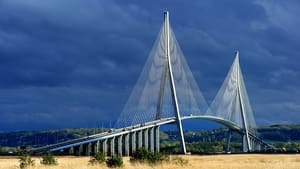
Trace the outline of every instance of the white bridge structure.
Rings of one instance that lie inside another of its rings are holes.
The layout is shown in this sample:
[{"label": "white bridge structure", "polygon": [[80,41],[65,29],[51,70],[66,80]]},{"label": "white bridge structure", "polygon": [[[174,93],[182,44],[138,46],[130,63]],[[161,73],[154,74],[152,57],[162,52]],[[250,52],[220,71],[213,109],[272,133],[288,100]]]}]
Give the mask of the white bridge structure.
[{"label": "white bridge structure", "polygon": [[93,153],[101,151],[108,155],[118,154],[127,156],[132,154],[138,148],[145,148],[151,151],[159,152],[159,129],[161,125],[174,123],[177,125],[181,144],[181,150],[183,154],[187,154],[182,125],[182,121],[190,119],[203,119],[213,121],[221,124],[228,128],[227,146],[226,151],[228,152],[230,147],[231,131],[238,131],[243,137],[243,152],[260,151],[270,146],[256,136],[256,125],[244,82],[239,62],[239,53],[236,51],[235,59],[223,84],[210,106],[208,106],[189,68],[169,23],[169,14],[166,10],[164,13],[164,21],[157,39],[136,85],[133,90],[115,126],[116,129],[111,131],[97,134],[78,139],[38,148],[32,150],[32,153],[54,152],[59,151],[79,155],[89,155]]}]

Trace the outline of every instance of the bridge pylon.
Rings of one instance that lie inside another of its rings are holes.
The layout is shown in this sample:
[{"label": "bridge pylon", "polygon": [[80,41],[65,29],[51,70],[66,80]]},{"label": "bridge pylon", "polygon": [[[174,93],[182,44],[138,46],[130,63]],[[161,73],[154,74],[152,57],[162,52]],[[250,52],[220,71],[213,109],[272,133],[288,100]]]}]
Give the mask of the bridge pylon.
[{"label": "bridge pylon", "polygon": [[[236,51],[235,61],[236,63],[236,67],[237,85],[237,97],[239,100],[241,112],[242,121],[245,134],[244,133],[243,139],[243,146],[244,150],[242,151],[251,151],[252,149],[250,143],[249,132],[247,123],[247,116],[244,114],[248,113],[246,112],[244,103],[243,96],[241,93],[241,86],[240,81],[243,80],[241,76],[240,78],[241,69],[240,71],[239,60],[239,53],[240,52]],[[244,145],[246,142],[246,146],[245,146]],[[246,147],[246,149],[244,148],[245,147]]]},{"label": "bridge pylon", "polygon": [[219,117],[225,120],[231,121],[233,123],[243,129],[243,152],[252,151],[254,146],[251,145],[252,141],[251,136],[250,138],[249,133],[255,134],[256,125],[253,114],[244,82],[239,62],[239,53],[240,52],[236,51],[234,61],[219,91],[210,106],[210,110],[207,114],[215,117]]},{"label": "bridge pylon", "polygon": [[[173,103],[174,103],[174,109],[176,113],[176,119],[177,125],[179,132],[181,144],[181,148],[183,153],[186,154],[186,149],[183,131],[182,126],[180,111],[178,103],[177,95],[176,90],[173,73],[171,60],[170,57],[170,38],[169,19],[169,13],[170,12],[166,11],[164,13],[164,30],[166,35],[165,38],[165,51],[166,61],[167,63],[165,67],[166,70],[163,72],[169,72],[165,74],[164,73],[162,77],[161,88],[164,87],[165,84],[164,83],[166,78],[169,78],[171,91]],[[162,92],[160,92],[159,100],[160,99],[162,99]],[[160,104],[163,101],[159,101]],[[158,111],[158,114],[162,113]],[[161,104],[157,105],[160,106],[161,106]],[[161,108],[158,109],[161,110]]]},{"label": "bridge pylon", "polygon": [[183,54],[170,25],[169,12],[165,10],[164,15],[164,20],[157,38],[151,51],[141,74],[126,104],[115,125],[116,128],[122,128],[130,126],[143,125],[153,121],[159,121],[170,118],[176,119],[175,123],[179,131],[182,153],[186,153],[185,141],[183,134],[183,126],[181,122],[182,117],[194,115],[203,115],[207,111],[208,106],[188,65]]}]

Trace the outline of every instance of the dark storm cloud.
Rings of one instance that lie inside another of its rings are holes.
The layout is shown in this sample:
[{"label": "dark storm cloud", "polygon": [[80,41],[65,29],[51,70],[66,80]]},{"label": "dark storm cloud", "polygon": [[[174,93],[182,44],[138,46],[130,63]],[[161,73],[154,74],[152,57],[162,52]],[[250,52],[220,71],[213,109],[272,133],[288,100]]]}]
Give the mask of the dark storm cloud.
[{"label": "dark storm cloud", "polygon": [[300,6],[298,1],[239,1],[231,0],[221,1],[215,0],[182,2],[178,1],[170,1],[154,2],[150,1],[72,0],[49,0],[45,1],[31,0],[1,0],[0,6],[0,117],[5,120],[0,126],[0,130],[11,130],[70,127],[95,127],[101,123],[108,125],[110,121],[114,121],[122,109],[141,71],[162,23],[162,12],[166,9],[170,10],[172,27],[195,77],[208,102],[212,100],[226,75],[233,60],[234,50],[239,49],[242,69],[255,115],[259,124],[286,123],[299,123],[300,119],[297,115],[300,109],[300,94],[298,90],[300,72],[298,63],[300,51],[298,47],[300,43],[300,34],[298,30],[300,24],[298,19]]},{"label": "dark storm cloud", "polygon": [[[117,75],[125,71],[119,70],[128,66],[118,65],[120,63],[132,66],[136,65],[137,55],[141,53],[146,56],[145,47],[141,41],[130,35],[134,33],[134,29],[129,31],[125,24],[137,28],[138,22],[134,18],[125,12],[118,6],[109,1],[92,1],[88,3],[81,1],[64,2],[58,1],[49,1],[41,3],[34,1],[22,2],[24,1],[3,1],[1,10],[2,15],[1,21],[4,28],[2,30],[4,46],[2,48],[3,56],[1,63],[5,66],[14,66],[17,70],[7,69],[5,70],[14,72],[8,72],[2,71],[3,74],[8,73],[15,74],[12,80],[9,77],[1,83],[8,83],[12,81],[12,85],[28,85],[36,83],[42,85],[68,85],[71,83],[87,83],[86,81],[90,81],[89,76],[95,77],[95,73],[99,76],[96,81],[106,74],[107,69],[113,69],[110,74]],[[111,77],[110,81],[117,78]],[[79,78],[87,78],[85,81]],[[104,8],[104,6],[109,6],[109,8]]]}]

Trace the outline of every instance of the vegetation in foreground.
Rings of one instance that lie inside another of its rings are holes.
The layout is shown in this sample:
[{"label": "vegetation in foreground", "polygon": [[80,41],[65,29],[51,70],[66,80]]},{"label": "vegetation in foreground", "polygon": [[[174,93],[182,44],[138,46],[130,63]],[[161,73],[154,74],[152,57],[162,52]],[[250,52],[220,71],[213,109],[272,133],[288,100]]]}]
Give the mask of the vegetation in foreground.
[{"label": "vegetation in foreground", "polygon": [[90,157],[89,164],[93,165],[102,164],[105,162],[106,158],[105,154],[102,153],[102,152],[98,152],[96,153]]},{"label": "vegetation in foreground", "polygon": [[20,169],[25,169],[29,167],[33,167],[35,165],[35,161],[31,159],[31,156],[26,154],[25,154],[19,157],[19,165]]},{"label": "vegetation in foreground", "polygon": [[188,160],[183,158],[180,156],[173,156],[171,159],[170,155],[163,153],[157,153],[149,151],[143,148],[140,148],[136,150],[130,160],[131,163],[139,162],[140,163],[145,163],[151,166],[160,164],[164,163],[166,164],[171,163],[176,165],[185,166],[188,164]]},{"label": "vegetation in foreground", "polygon": [[140,162],[144,163],[147,162],[149,164],[154,165],[158,163],[165,162],[169,162],[170,160],[170,158],[168,154],[159,153],[155,152],[148,151],[147,149],[143,148],[139,148],[134,152],[132,157],[131,160],[133,162]]},{"label": "vegetation in foreground", "polygon": [[105,163],[106,163],[107,167],[113,168],[122,167],[123,165],[123,158],[120,156],[115,155],[115,156],[110,157],[106,158],[105,154],[102,153],[102,152],[98,152],[96,153],[90,157],[89,164],[92,165],[101,165]]},{"label": "vegetation in foreground", "polygon": [[57,161],[51,153],[47,153],[43,155],[41,161],[39,162],[43,165],[49,166],[53,165],[57,165],[58,164]]},{"label": "vegetation in foreground", "polygon": [[[300,163],[300,155],[291,155],[289,154],[275,155],[247,154],[242,155],[211,155],[207,156],[203,155],[189,155],[185,156],[179,155],[170,155],[171,162],[167,163],[159,163],[154,166],[152,166],[146,163],[132,163],[129,157],[123,157],[123,165],[122,169],[154,169],[152,168],[161,169],[202,169],[264,169],[299,169]],[[54,166],[48,166],[42,165],[38,163],[32,168],[37,169],[103,169],[108,169],[107,165],[96,165],[98,166],[89,165],[88,162],[91,159],[88,157],[60,156],[62,157],[57,157],[58,165]],[[14,169],[18,168],[18,158],[14,157],[5,157],[1,156],[0,159],[0,168],[7,169]],[[188,163],[181,165],[174,162],[177,157],[181,158],[184,160],[188,160]],[[38,161],[40,157],[33,157],[32,160]]]},{"label": "vegetation in foreground", "polygon": [[106,165],[111,168],[122,167],[123,167],[123,158],[121,156],[115,155],[111,157],[109,157],[106,161]]}]

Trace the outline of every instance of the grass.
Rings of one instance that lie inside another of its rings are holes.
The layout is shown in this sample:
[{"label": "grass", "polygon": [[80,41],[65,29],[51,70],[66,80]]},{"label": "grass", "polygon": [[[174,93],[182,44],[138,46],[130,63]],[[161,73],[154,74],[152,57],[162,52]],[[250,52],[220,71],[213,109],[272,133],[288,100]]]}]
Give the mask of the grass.
[{"label": "grass", "polygon": [[[172,160],[173,159],[178,161],[178,157],[188,161],[184,166],[184,169],[195,169],[193,168],[202,169],[300,169],[300,155],[274,155],[247,154],[243,155],[222,155],[200,156],[195,155],[185,156],[171,156],[170,163],[163,163],[151,166],[146,163],[130,163],[130,158],[125,156],[123,160],[124,164],[123,169],[151,169],[155,168],[160,169],[179,169],[183,168],[181,165],[175,164]],[[107,169],[106,165],[97,165],[93,166],[89,164],[90,157],[75,157],[68,156],[64,157],[56,157],[59,165],[53,166],[44,166],[36,162],[34,169],[99,169]],[[17,157],[6,157],[0,156],[0,168],[11,169],[17,169],[19,163]],[[32,159],[39,162],[41,158],[33,157]]]}]

